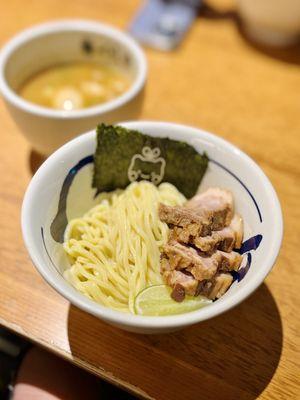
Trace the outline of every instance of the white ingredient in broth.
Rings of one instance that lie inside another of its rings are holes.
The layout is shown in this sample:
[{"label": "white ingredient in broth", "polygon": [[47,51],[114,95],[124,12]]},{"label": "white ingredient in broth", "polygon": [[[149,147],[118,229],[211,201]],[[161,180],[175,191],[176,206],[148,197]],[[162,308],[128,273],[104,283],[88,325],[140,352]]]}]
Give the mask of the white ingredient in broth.
[{"label": "white ingredient in broth", "polygon": [[125,71],[112,65],[83,62],[72,63],[57,65],[41,71],[28,79],[22,85],[19,90],[19,95],[23,98],[31,102],[45,107],[69,111],[94,106],[108,101],[123,94],[131,85],[131,78]]},{"label": "white ingredient in broth", "polygon": [[67,227],[65,235],[64,248],[70,259],[71,265],[65,272],[66,279],[78,290],[91,299],[105,306],[121,311],[134,313],[134,299],[140,291],[149,286],[163,283],[160,271],[160,250],[167,241],[169,229],[167,225],[158,218],[158,206],[160,202],[169,205],[181,205],[187,200],[172,184],[164,183],[157,187],[150,182],[131,183],[124,191],[119,190],[109,194],[105,193],[99,195],[99,205],[90,210],[82,217],[71,220]]}]

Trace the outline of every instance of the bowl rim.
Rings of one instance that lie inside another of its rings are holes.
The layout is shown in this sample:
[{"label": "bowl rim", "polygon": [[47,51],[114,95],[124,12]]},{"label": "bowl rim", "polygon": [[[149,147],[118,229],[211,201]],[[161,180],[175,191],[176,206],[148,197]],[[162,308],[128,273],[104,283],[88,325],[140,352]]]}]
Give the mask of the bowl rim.
[{"label": "bowl rim", "polygon": [[44,264],[34,249],[36,246],[33,239],[31,220],[31,199],[39,194],[41,184],[46,177],[48,172],[53,166],[58,167],[64,154],[85,143],[95,139],[96,131],[90,131],[68,142],[56,151],[42,164],[33,177],[26,191],[22,205],[21,218],[21,225],[24,242],[35,267],[49,284],[74,305],[87,312],[113,324],[132,328],[149,330],[153,329],[157,330],[179,328],[197,323],[211,318],[221,314],[236,306],[254,292],[261,284],[272,268],[279,253],[283,234],[283,222],[281,206],[276,193],[270,181],[255,161],[234,145],[223,139],[213,134],[198,128],[185,125],[166,122],[152,121],[129,121],[118,124],[131,129],[142,129],[151,132],[151,129],[171,129],[181,133],[184,141],[186,132],[196,134],[205,140],[210,141],[243,159],[263,183],[268,197],[272,199],[272,211],[274,215],[273,225],[274,239],[270,246],[269,256],[259,270],[245,286],[230,297],[226,298],[221,302],[216,302],[213,307],[205,307],[199,310],[183,314],[168,316],[144,316],[128,314],[105,307],[85,297],[70,285],[67,289],[60,284]]},{"label": "bowl rim", "polygon": [[[11,38],[3,47],[0,52],[0,92],[7,101],[14,106],[28,113],[43,117],[62,119],[77,119],[91,117],[113,111],[127,103],[135,97],[142,89],[145,84],[148,69],[145,54],[137,42],[125,32],[110,25],[100,22],[82,19],[60,19],[36,25],[20,32]],[[53,34],[59,32],[69,32],[72,31],[80,31],[88,33],[93,33],[109,37],[120,43],[124,47],[126,47],[135,59],[137,64],[137,71],[136,76],[128,90],[124,93],[116,98],[102,104],[86,108],[71,111],[57,110],[37,105],[25,100],[14,91],[7,82],[5,75],[5,69],[8,61],[15,51],[33,39]]]}]

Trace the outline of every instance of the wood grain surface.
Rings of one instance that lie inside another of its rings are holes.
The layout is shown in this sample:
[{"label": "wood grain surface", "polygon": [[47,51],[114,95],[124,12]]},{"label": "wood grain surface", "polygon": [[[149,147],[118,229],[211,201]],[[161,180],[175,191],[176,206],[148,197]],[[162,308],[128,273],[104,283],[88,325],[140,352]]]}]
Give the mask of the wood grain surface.
[{"label": "wood grain surface", "polygon": [[[292,399],[300,399],[300,362],[299,357],[300,333],[300,254],[299,250],[300,190],[300,47],[281,51],[262,49],[249,42],[244,36],[232,8],[232,1],[213,1],[199,17],[179,49],[171,53],[162,53],[152,50],[146,50],[149,66],[149,76],[141,118],[174,121],[197,126],[216,133],[240,147],[256,160],[274,184],[283,207],[285,230],[283,245],[274,269],[265,282],[248,300],[224,315],[174,334],[148,337],[120,331],[73,307],[45,283],[34,268],[23,245],[20,228],[20,212],[23,195],[33,172],[41,161],[32,151],[10,117],[1,99],[0,104],[0,170],[0,324],[26,337],[84,368],[143,397],[163,400]],[[33,24],[55,18],[70,17],[89,18],[107,22],[125,29],[140,3],[136,0],[26,0],[11,0],[1,3],[0,44],[4,42],[20,30]]]}]

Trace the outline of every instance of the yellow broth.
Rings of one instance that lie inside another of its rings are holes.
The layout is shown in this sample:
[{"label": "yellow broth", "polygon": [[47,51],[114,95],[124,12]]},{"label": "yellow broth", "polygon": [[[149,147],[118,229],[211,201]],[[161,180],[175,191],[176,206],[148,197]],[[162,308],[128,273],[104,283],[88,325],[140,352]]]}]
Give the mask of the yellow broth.
[{"label": "yellow broth", "polygon": [[73,62],[66,64],[53,66],[38,73],[26,80],[20,88],[18,92],[21,97],[31,102],[42,106],[66,111],[94,106],[106,102],[123,94],[129,87],[131,83],[130,77],[122,69],[109,65],[84,62]]}]

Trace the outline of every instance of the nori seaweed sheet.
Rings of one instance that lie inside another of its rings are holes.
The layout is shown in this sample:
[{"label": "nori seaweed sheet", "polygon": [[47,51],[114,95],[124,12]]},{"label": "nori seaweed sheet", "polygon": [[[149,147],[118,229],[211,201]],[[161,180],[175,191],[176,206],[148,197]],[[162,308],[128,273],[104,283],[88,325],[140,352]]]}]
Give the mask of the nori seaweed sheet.
[{"label": "nori seaweed sheet", "polygon": [[[94,157],[94,167],[93,186],[98,192],[114,190],[118,188],[125,188],[130,182],[128,176],[128,171],[132,158],[136,154],[141,154],[144,147],[156,148],[160,148],[160,157],[164,158],[166,162],[164,176],[161,182],[169,182],[176,186],[178,190],[184,194],[187,198],[191,198],[196,192],[206,170],[208,163],[208,156],[204,153],[201,155],[191,146],[187,143],[166,138],[154,137],[143,134],[137,131],[127,129],[120,126],[114,126],[101,124],[97,128],[97,145]],[[143,165],[143,172],[147,173],[158,165],[145,162]]]}]

